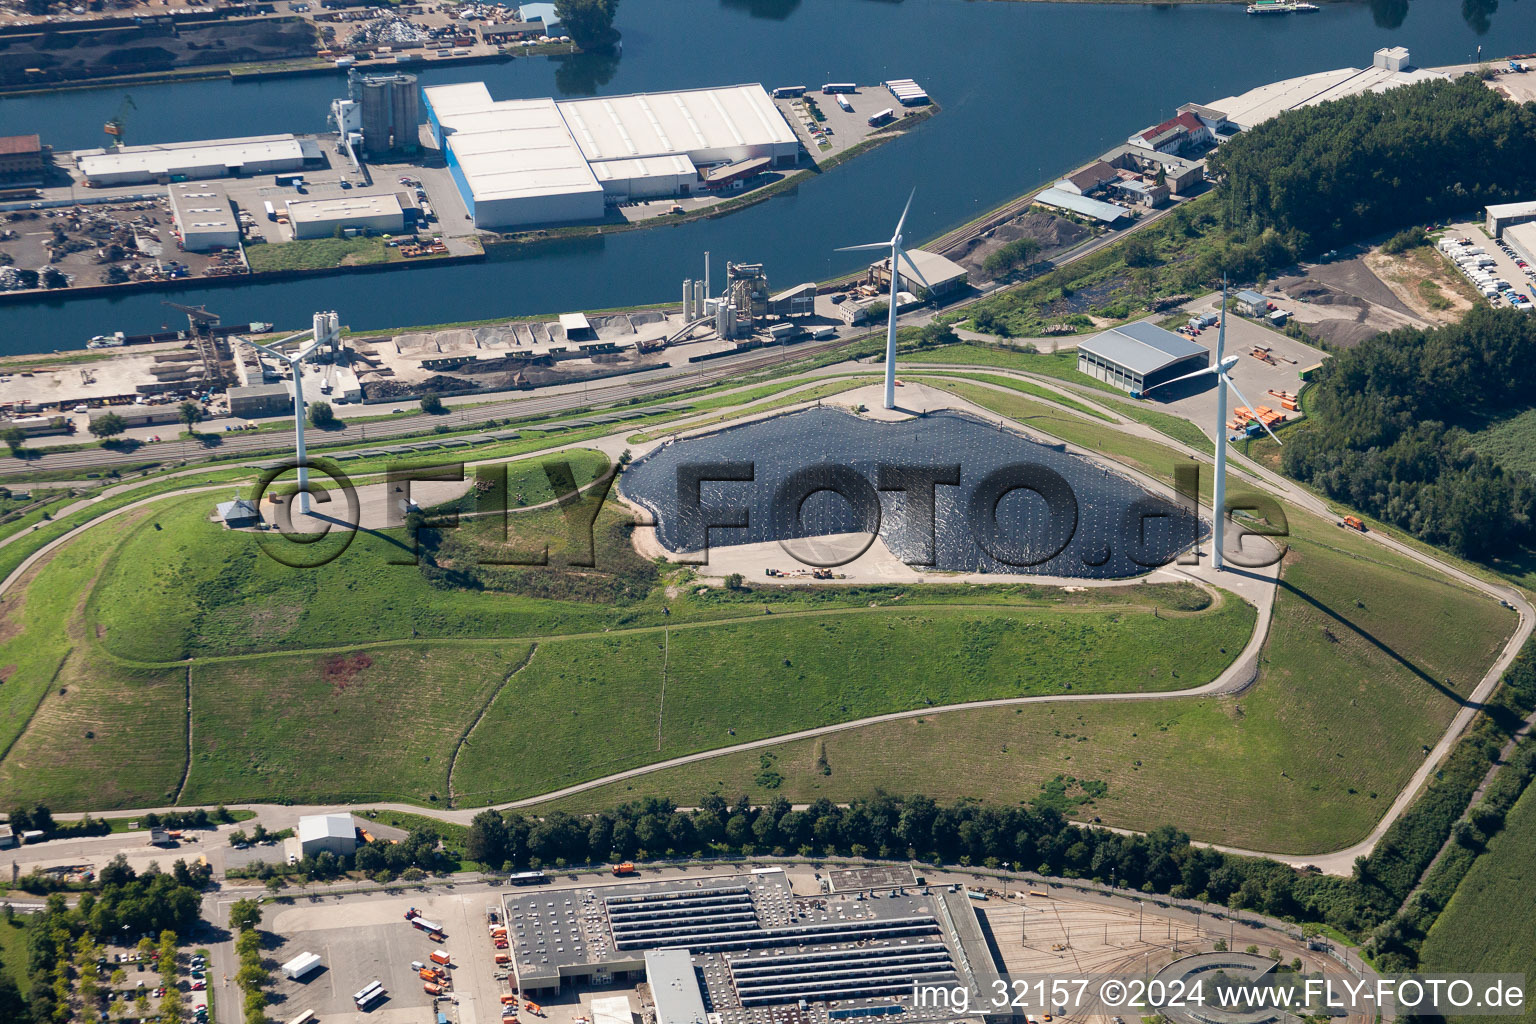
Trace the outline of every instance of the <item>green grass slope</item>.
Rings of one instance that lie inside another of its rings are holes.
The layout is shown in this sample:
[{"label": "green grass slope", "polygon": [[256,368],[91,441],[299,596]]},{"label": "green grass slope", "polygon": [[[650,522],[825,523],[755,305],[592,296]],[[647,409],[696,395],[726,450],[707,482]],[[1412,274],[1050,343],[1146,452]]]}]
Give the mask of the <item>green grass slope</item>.
[{"label": "green grass slope", "polygon": [[881,713],[971,700],[1070,692],[1159,691],[1209,681],[1230,663],[1251,633],[1256,611],[1241,600],[1229,599],[1207,613],[1153,616],[1149,609],[1061,611],[1019,608],[942,607],[853,609],[840,613],[781,615],[751,621],[542,644],[531,664],[503,692],[465,746],[454,789],[472,804],[518,798],[671,756]]},{"label": "green grass slope", "polygon": [[958,712],[858,729],[772,748],[783,783],[771,790],[758,783],[761,753],[751,750],[607,786],[561,801],[568,808],[607,806],[640,796],[665,794],[687,803],[708,792],[805,801],[824,796],[838,801],[882,790],[1010,802],[1028,798],[1059,773],[1108,784],[1091,813],[1110,825],[1144,830],[1174,821],[1198,839],[1277,852],[1304,853],[1336,849],[1360,838],[1381,817],[1515,624],[1513,616],[1494,602],[1436,577],[1405,571],[1362,538],[1294,516],[1292,543],[1257,684],[1239,697],[1023,707]]},{"label": "green grass slope", "polygon": [[184,800],[191,804],[251,800],[400,800],[425,804],[446,800],[449,767],[460,738],[529,651],[525,644],[416,645],[225,661],[197,665],[192,672],[192,761]]}]

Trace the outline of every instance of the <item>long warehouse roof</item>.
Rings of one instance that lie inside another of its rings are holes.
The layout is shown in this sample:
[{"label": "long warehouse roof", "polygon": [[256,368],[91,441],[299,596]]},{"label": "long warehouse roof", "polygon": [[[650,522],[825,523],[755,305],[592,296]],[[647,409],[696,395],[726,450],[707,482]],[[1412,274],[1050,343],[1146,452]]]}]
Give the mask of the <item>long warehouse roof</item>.
[{"label": "long warehouse roof", "polygon": [[275,159],[303,159],[304,153],[299,141],[294,135],[288,134],[194,143],[125,147],[111,151],[94,151],[78,155],[77,166],[86,176],[129,172],[152,173],[168,173],[179,168],[223,165],[237,167],[250,162]]},{"label": "long warehouse roof", "polygon": [[1182,336],[1143,321],[1124,325],[1106,331],[1093,338],[1079,343],[1079,350],[1089,352],[1120,365],[1134,373],[1144,376],[1191,357],[1206,354],[1208,349]]},{"label": "long warehouse roof", "polygon": [[548,99],[494,100],[483,82],[429,87],[422,92],[477,200],[599,190],[599,182],[642,176],[696,173],[689,153],[753,146],[797,144],[795,136],[760,84],[566,101]]},{"label": "long warehouse roof", "polygon": [[740,85],[728,87],[564,101],[558,105],[582,151],[589,160],[658,156],[769,143],[794,143],[795,137],[761,85]]},{"label": "long warehouse roof", "polygon": [[[601,186],[571,135],[552,98],[505,101],[476,109],[468,103],[467,87],[455,85],[424,90],[441,124],[452,130],[451,148],[477,201],[540,195],[599,191]],[[489,95],[481,83],[473,85],[489,104]]]}]

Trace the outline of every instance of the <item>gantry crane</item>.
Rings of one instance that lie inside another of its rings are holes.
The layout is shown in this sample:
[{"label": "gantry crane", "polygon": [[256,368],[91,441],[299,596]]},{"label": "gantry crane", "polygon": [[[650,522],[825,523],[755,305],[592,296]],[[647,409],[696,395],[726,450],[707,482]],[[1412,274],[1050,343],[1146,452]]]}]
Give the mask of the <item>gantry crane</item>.
[{"label": "gantry crane", "polygon": [[109,142],[109,148],[123,148],[125,144],[125,134],[127,114],[129,110],[137,110],[136,106],[130,94],[125,95],[115,116],[106,122],[103,129],[106,134],[112,137]]},{"label": "gantry crane", "polygon": [[212,329],[222,323],[219,314],[211,312],[202,306],[190,306],[166,300],[163,305],[185,313],[189,321],[189,333],[204,363],[204,380],[211,383],[225,379],[221,366],[222,355]]}]

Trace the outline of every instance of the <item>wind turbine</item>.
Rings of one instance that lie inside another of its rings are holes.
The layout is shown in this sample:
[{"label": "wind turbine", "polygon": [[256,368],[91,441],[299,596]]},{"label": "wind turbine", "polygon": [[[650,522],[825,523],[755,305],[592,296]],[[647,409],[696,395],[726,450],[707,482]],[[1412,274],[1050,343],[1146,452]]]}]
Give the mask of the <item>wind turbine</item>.
[{"label": "wind turbine", "polygon": [[895,409],[895,376],[897,298],[901,273],[898,264],[904,259],[912,275],[927,289],[932,290],[916,266],[902,247],[902,230],[915,193],[914,187],[890,241],[842,247],[834,250],[840,252],[890,249],[891,276],[884,386],[884,409]]},{"label": "wind turbine", "polygon": [[[1227,430],[1227,392],[1229,388],[1243,406],[1251,411],[1255,408],[1244,398],[1227,371],[1239,361],[1240,356],[1224,356],[1227,286],[1224,278],[1215,365],[1157,384],[1143,392],[1143,396],[1159,387],[1212,374],[1217,377],[1218,383],[1214,495],[1213,499],[1214,527],[1212,565],[1217,572],[1222,571],[1224,564],[1223,546],[1225,511]],[[1261,426],[1277,444],[1281,443],[1268,426],[1259,420]]]},{"label": "wind turbine", "polygon": [[[287,364],[293,373],[294,387],[294,406],[296,441],[296,454],[301,514],[308,514],[310,510],[308,486],[308,465],[304,436],[306,412],[302,388],[302,361],[322,345],[334,342],[339,336],[339,320],[335,311],[314,313],[312,330],[294,334],[268,345],[259,344],[245,337],[235,336],[241,341],[255,349]],[[284,346],[307,336],[313,339],[307,344],[302,344],[296,353],[290,354],[280,350]]]}]

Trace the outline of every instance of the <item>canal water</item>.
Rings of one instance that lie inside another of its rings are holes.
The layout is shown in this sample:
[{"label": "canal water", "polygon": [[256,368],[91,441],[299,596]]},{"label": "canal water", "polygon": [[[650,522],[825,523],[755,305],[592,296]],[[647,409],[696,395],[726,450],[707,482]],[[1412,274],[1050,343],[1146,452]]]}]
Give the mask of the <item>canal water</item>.
[{"label": "canal water", "polygon": [[[315,309],[335,308],[354,329],[435,323],[663,301],[676,296],[683,278],[701,276],[703,251],[712,251],[718,281],[726,259],[764,263],[775,288],[856,269],[863,257],[833,248],[887,238],[910,189],[918,189],[906,235],[909,241],[934,237],[1116,144],[1186,101],[1211,101],[1273,80],[1343,66],[1367,66],[1376,47],[1405,44],[1417,65],[1432,66],[1471,61],[1480,44],[1488,55],[1536,50],[1536,5],[1508,0],[1389,0],[1327,5],[1318,14],[1249,17],[1239,4],[1154,5],[982,2],[967,0],[629,0],[619,8],[620,56],[537,58],[421,73],[422,85],[484,79],[495,98],[611,94],[753,82],[768,86],[913,77],[941,104],[944,112],[907,135],[763,204],[714,220],[506,251],[484,263],[260,284],[134,291],[118,296],[0,307],[0,355],[78,347],[90,335],[115,330],[141,334],[178,320],[160,302],[207,303],[230,323],[256,319],[303,326]],[[329,101],[345,88],[340,75],[236,83],[221,81],[134,87],[129,132],[138,143],[323,130]],[[124,89],[0,99],[0,134],[36,132],[59,150],[99,145],[101,124],[118,110]]]}]

